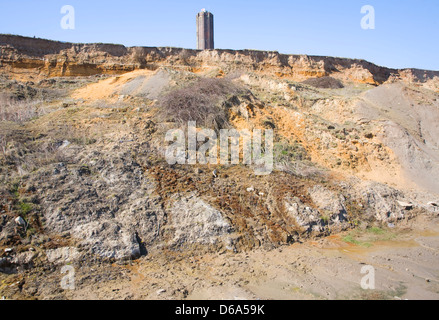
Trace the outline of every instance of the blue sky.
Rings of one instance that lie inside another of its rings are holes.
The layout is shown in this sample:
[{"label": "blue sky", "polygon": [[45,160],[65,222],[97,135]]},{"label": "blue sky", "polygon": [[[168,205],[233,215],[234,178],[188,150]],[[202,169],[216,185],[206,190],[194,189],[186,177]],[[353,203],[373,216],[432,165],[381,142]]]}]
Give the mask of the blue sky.
[{"label": "blue sky", "polygon": [[[169,0],[126,0],[122,1],[108,0],[0,0],[0,33],[18,34],[71,42],[92,42],[115,43],[131,46],[167,46],[196,48],[196,31],[195,16],[203,7],[215,14],[215,47],[223,49],[250,49],[278,51],[282,53],[332,56],[365,59],[382,66],[397,68],[414,68],[439,70],[439,0],[311,0],[303,1],[293,0],[249,1],[239,0],[205,1],[191,0],[187,1]],[[375,7],[376,25],[374,30],[362,30],[360,23],[362,18],[361,9],[365,4]],[[59,24],[63,16],[60,11],[63,5],[72,5],[75,9],[75,30],[63,30]]]}]

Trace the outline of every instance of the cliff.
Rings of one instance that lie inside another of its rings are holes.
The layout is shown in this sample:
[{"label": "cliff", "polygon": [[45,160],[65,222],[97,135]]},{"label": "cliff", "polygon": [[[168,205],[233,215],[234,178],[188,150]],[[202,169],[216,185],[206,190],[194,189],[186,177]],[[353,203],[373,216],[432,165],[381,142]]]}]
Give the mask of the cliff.
[{"label": "cliff", "polygon": [[226,72],[237,70],[250,71],[267,75],[272,75],[296,81],[301,81],[309,78],[329,76],[345,81],[378,85],[390,80],[398,79],[413,82],[425,83],[434,81],[436,89],[439,76],[439,72],[433,71],[410,69],[397,70],[378,66],[364,60],[318,56],[296,55],[290,55],[269,51],[241,50],[224,50],[220,49],[204,51],[178,48],[159,47],[126,47],[122,45],[108,44],[77,44],[11,35],[0,35],[0,72],[31,78],[42,78],[64,76],[84,76],[100,74],[120,74],[139,69],[147,69],[154,70],[161,66],[179,64],[190,71],[195,72],[201,68],[212,67],[217,67]]}]

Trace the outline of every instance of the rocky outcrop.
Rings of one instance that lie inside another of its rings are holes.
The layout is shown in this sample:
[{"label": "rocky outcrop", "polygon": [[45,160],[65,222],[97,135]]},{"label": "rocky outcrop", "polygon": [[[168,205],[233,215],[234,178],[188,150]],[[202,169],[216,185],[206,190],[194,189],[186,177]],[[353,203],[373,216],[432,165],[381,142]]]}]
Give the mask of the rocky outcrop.
[{"label": "rocky outcrop", "polygon": [[[44,177],[45,182],[41,183],[42,176],[36,175],[31,183],[39,183],[42,197],[41,205],[44,209],[44,217],[45,229],[52,234],[60,234],[79,240],[79,247],[90,255],[105,258],[123,259],[136,258],[144,254],[147,246],[157,241],[161,225],[163,225],[164,214],[157,197],[154,193],[155,187],[154,181],[149,177],[144,175],[141,167],[124,152],[119,153],[119,159],[107,159],[97,152],[89,153],[85,152],[77,155],[75,160],[82,164],[78,166],[68,166],[63,163],[56,164],[40,172]],[[58,260],[57,253],[52,252],[50,260]],[[75,153],[74,149],[65,148],[64,151]]]},{"label": "rocky outcrop", "polygon": [[208,245],[215,245],[219,247],[230,247],[233,241],[229,238],[232,231],[232,227],[221,212],[217,210],[201,199],[192,193],[184,196],[177,194],[172,197],[172,202],[169,214],[170,223],[169,227],[172,231],[173,237],[169,244],[180,247],[186,244],[194,244],[198,243]]}]

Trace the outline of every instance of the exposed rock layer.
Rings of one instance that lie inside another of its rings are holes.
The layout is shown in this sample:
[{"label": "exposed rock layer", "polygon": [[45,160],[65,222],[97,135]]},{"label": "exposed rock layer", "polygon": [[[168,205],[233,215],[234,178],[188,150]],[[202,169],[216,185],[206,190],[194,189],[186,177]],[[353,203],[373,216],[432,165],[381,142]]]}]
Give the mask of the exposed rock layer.
[{"label": "exposed rock layer", "polygon": [[263,74],[269,74],[301,81],[309,78],[329,76],[354,82],[378,85],[390,80],[400,79],[410,82],[419,82],[423,83],[439,79],[439,72],[413,69],[398,70],[378,66],[364,60],[318,56],[296,55],[289,55],[271,51],[239,50],[224,50],[220,49],[204,51],[165,47],[126,47],[122,45],[108,44],[78,44],[68,43],[10,35],[0,35],[0,71],[35,77],[82,76],[101,74],[119,74],[138,69],[155,69],[159,66],[172,64],[177,61],[183,61],[188,70],[195,71],[208,67],[217,67],[224,70],[243,70],[257,72]]}]

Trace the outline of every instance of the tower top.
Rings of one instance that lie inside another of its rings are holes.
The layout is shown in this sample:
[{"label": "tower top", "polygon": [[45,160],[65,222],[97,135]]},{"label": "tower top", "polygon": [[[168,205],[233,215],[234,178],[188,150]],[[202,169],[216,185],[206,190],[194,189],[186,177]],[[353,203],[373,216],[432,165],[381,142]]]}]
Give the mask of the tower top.
[{"label": "tower top", "polygon": [[206,13],[207,12],[205,8],[204,7],[201,11],[202,13]]}]

